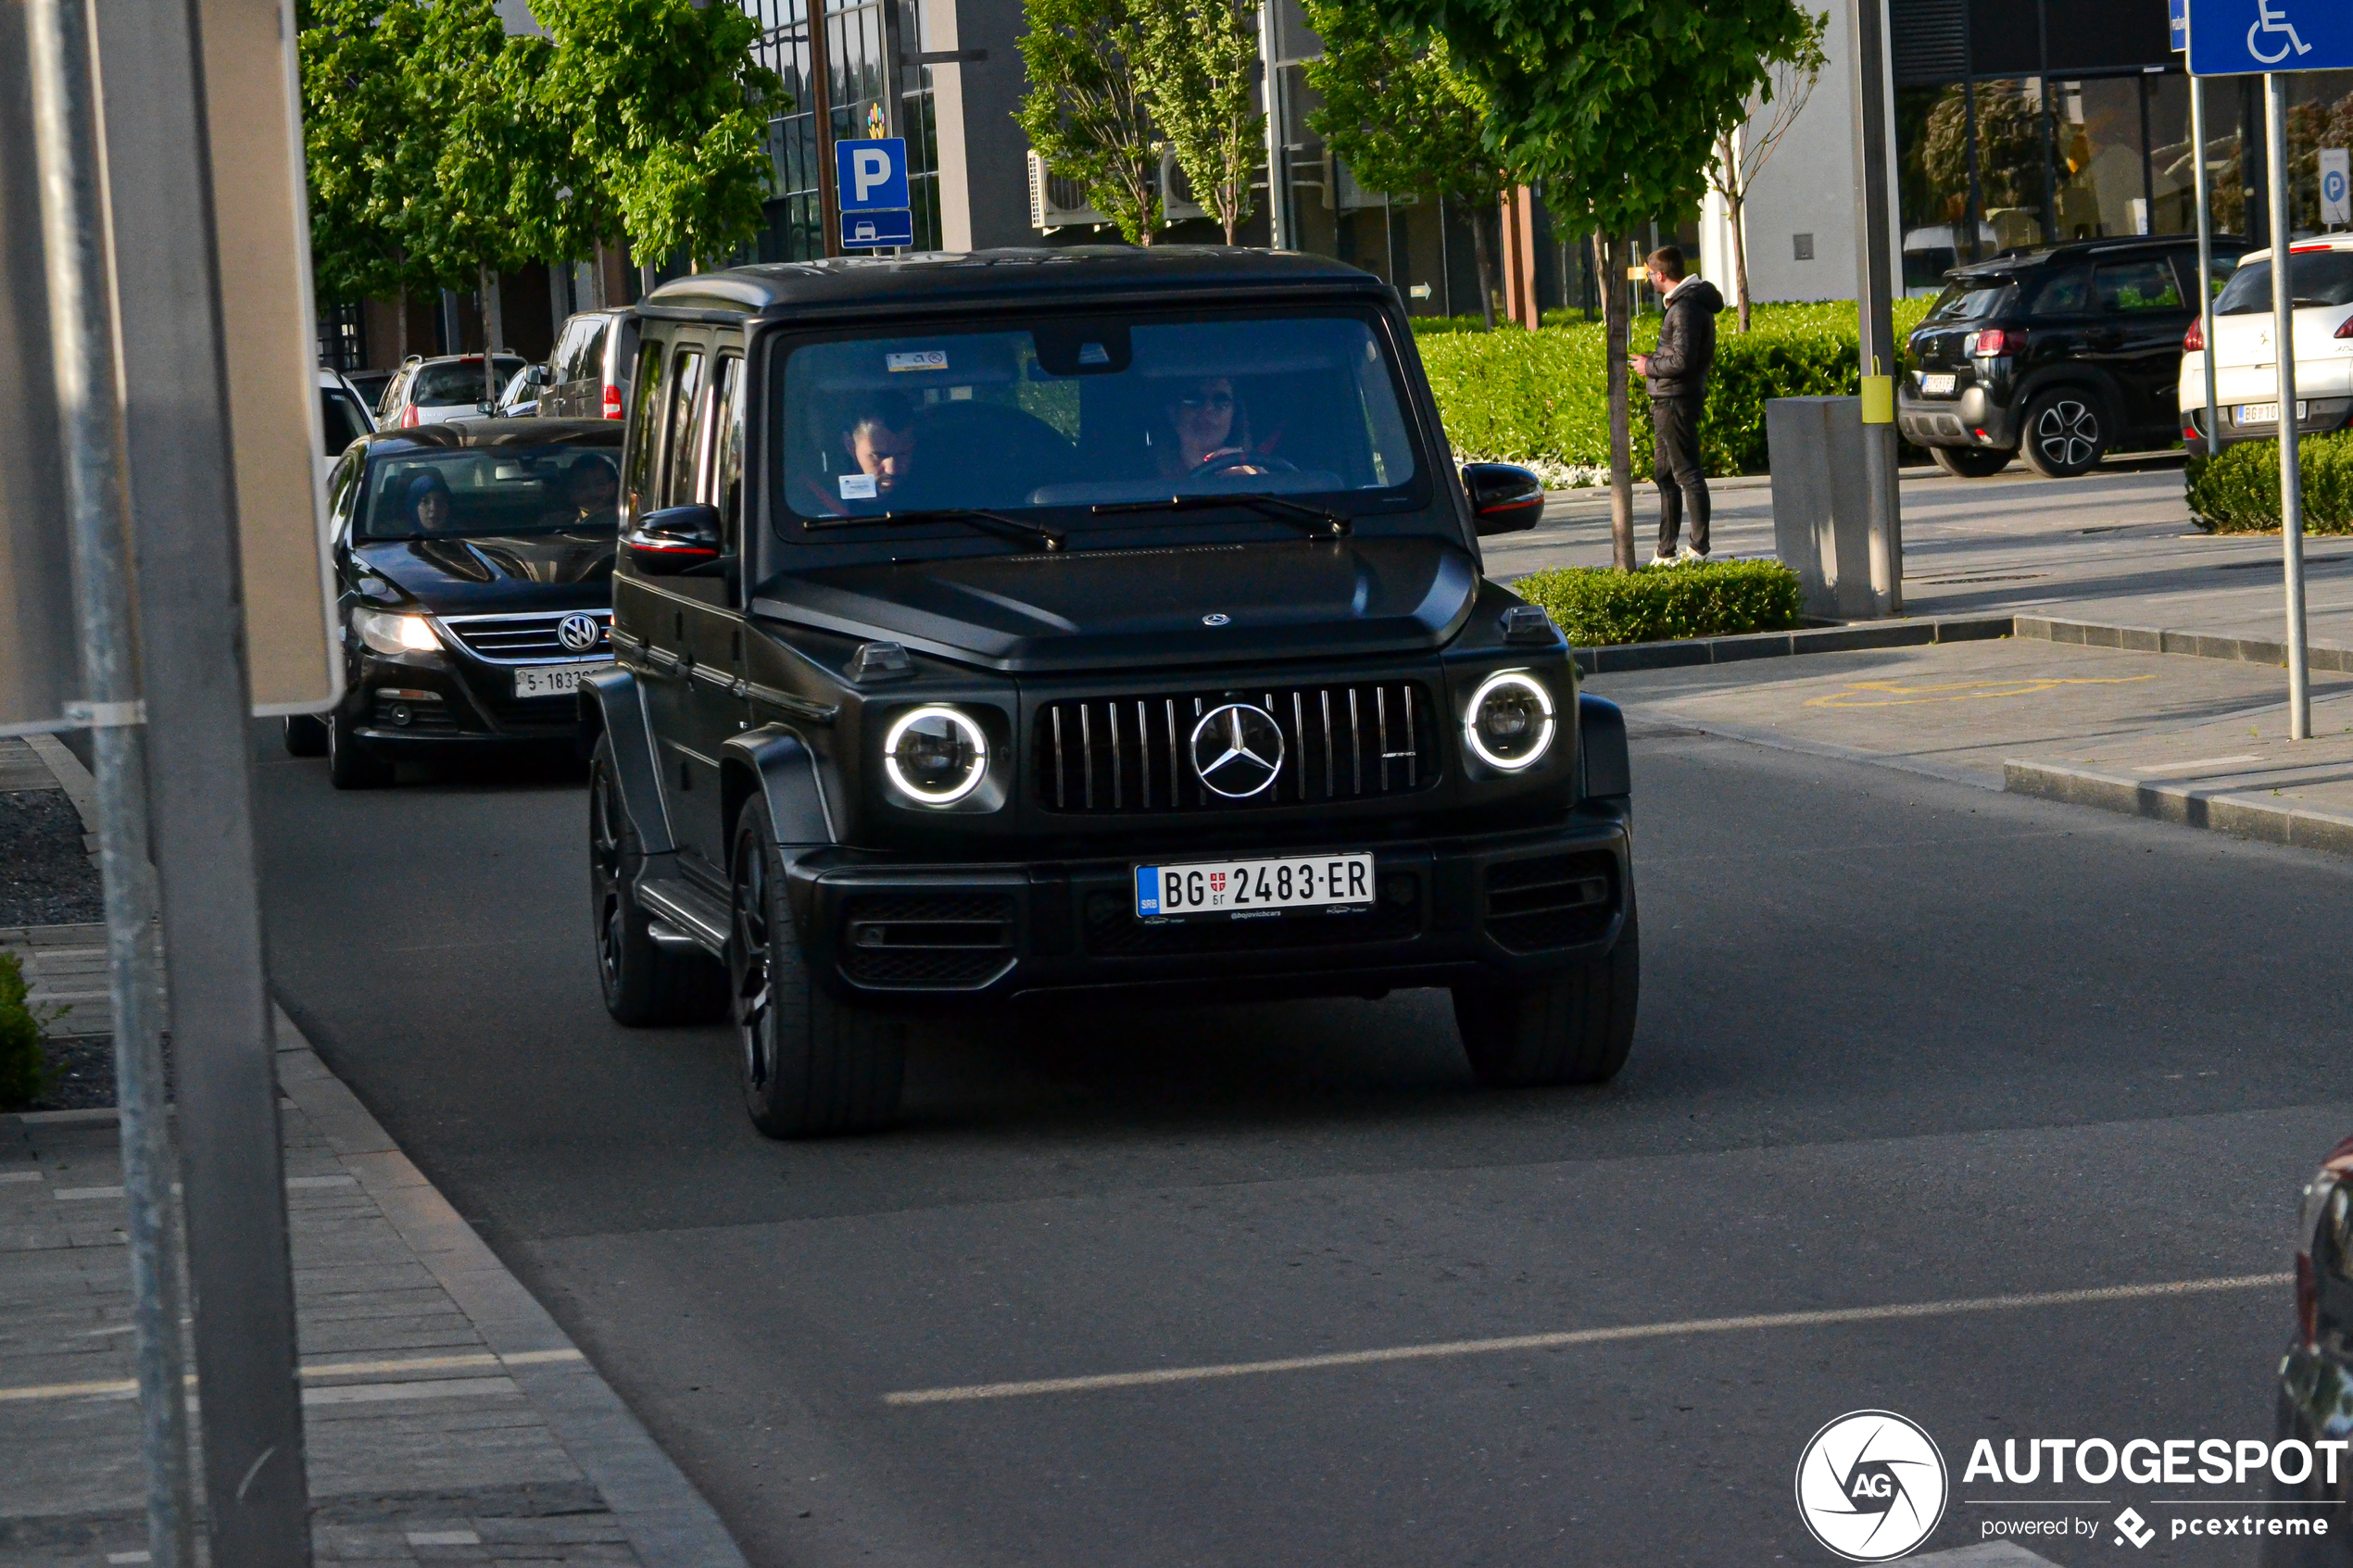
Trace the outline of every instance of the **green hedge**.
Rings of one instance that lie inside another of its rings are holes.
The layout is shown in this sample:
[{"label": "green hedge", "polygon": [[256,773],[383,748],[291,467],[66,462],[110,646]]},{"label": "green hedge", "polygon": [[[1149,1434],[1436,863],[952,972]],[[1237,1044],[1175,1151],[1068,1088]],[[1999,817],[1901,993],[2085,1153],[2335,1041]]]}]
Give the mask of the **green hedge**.
[{"label": "green hedge", "polygon": [[[1462,459],[1516,461],[1548,469],[1593,470],[1606,467],[1608,432],[1604,332],[1600,324],[1578,322],[1529,332],[1436,330],[1417,341],[1451,442]],[[1859,389],[1859,336],[1851,302],[1755,306],[1752,333],[1737,333],[1729,310],[1718,319],[1718,355],[1701,432],[1702,458],[1712,475],[1761,472],[1768,469],[1764,404],[1778,396],[1853,395]],[[1637,379],[1631,406],[1635,471],[1646,477],[1653,460],[1647,400]],[[1899,301],[1894,322],[1900,339],[1925,316],[1927,300]],[[1639,353],[1655,345],[1659,319],[1648,316],[1636,323],[1631,346]]]},{"label": "green hedge", "polygon": [[[2208,533],[2271,532],[2281,528],[2280,453],[2276,440],[2233,445],[2213,459],[2192,458],[2186,468],[2187,503],[2195,521]],[[2305,530],[2318,533],[2353,533],[2353,432],[2301,438],[2298,449]]]},{"label": "green hedge", "polygon": [[17,955],[0,952],[0,1110],[13,1110],[35,1101],[48,1085],[51,1074],[43,1047],[44,1022],[28,1004],[28,990]]},{"label": "green hedge", "polygon": [[1536,571],[1511,584],[1523,598],[1545,608],[1573,646],[1591,646],[1790,629],[1803,624],[1800,580],[1793,570],[1773,561],[1742,560],[1652,567],[1629,573],[1607,569],[1560,568]]}]

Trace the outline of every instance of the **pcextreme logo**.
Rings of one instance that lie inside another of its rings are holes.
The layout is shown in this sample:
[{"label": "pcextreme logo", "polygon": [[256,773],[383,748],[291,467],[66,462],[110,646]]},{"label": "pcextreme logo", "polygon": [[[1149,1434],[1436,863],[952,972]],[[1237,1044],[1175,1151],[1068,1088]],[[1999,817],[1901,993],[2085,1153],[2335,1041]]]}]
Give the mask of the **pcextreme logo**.
[{"label": "pcextreme logo", "polygon": [[1818,1431],[1803,1449],[1794,1480],[1799,1512],[1810,1533],[1826,1549],[1849,1562],[1873,1563],[1901,1558],[1928,1538],[1942,1520],[1948,1498],[1948,1476],[1941,1452],[1923,1428],[1892,1411],[1865,1410],[1840,1416]]}]

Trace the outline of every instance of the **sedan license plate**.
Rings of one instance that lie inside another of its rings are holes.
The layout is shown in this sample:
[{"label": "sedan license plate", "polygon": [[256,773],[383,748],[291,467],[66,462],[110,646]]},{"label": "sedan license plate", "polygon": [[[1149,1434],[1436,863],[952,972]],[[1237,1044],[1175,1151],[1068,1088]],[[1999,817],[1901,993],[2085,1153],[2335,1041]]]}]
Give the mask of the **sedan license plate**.
[{"label": "sedan license plate", "polygon": [[1923,373],[1920,378],[1920,389],[1923,395],[1943,396],[1952,395],[1956,389],[1957,380],[1956,373]]},{"label": "sedan license plate", "polygon": [[596,665],[520,669],[515,671],[515,696],[519,698],[540,697],[575,694],[582,676],[596,673],[611,666],[604,664]]},{"label": "sedan license plate", "polygon": [[1137,917],[1148,919],[1219,915],[1232,918],[1290,910],[1350,909],[1369,906],[1374,897],[1374,857],[1369,853],[1344,854],[1137,867],[1135,875]]},{"label": "sedan license plate", "polygon": [[[2277,423],[2280,416],[2280,405],[2275,402],[2243,405],[2236,409],[2236,420],[2239,424]],[[2296,405],[2296,419],[2301,420],[2308,417],[2309,404],[2300,399]]]}]

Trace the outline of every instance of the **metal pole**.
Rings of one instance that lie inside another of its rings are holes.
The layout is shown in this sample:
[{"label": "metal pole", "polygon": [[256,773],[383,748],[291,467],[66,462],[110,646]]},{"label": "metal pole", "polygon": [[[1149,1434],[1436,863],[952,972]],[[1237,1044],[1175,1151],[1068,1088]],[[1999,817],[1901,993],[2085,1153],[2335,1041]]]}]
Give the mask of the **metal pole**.
[{"label": "metal pole", "polygon": [[1274,0],[1264,0],[1260,7],[1259,22],[1262,95],[1266,145],[1269,232],[1269,249],[1291,249],[1293,241],[1287,177],[1288,126],[1282,100],[1280,73],[1277,64],[1277,22]]},{"label": "metal pole", "polygon": [[2200,322],[2206,401],[2206,433],[2208,457],[2220,455],[2219,417],[2214,336],[2210,196],[2203,99],[2203,80],[2194,74],[2189,77],[2194,156]]},{"label": "metal pole", "polygon": [[2295,303],[2291,264],[2291,229],[2288,204],[2286,132],[2286,79],[2280,73],[2266,74],[2269,202],[2279,408],[2278,418],[2284,560],[2290,693],[2290,739],[2309,739],[2310,722],[2302,534],[2302,513],[2293,334]]},{"label": "metal pole", "polygon": [[137,554],[153,847],[169,963],[169,992],[209,1558],[216,1568],[302,1568],[310,1562],[310,1527],[272,1027],[256,868],[249,688],[220,259],[201,19],[220,0],[107,0],[98,9],[123,375],[135,393],[126,409],[132,519]]},{"label": "metal pole", "polygon": [[1853,45],[1857,224],[1857,295],[1860,338],[1862,437],[1873,614],[1883,618],[1902,614],[1902,555],[1897,445],[1894,421],[1894,373],[1898,358],[1892,317],[1894,238],[1888,207],[1888,128],[1886,119],[1883,0],[1851,0],[1849,18]]},{"label": "metal pole", "polygon": [[87,699],[68,711],[91,726],[115,1043],[118,1104],[151,1561],[184,1568],[195,1562],[179,1272],[170,1184],[171,1164],[159,1024],[160,998],[150,877],[124,433],[117,374],[109,246],[97,119],[94,43],[86,0],[33,0],[28,15],[45,260],[82,667]]}]

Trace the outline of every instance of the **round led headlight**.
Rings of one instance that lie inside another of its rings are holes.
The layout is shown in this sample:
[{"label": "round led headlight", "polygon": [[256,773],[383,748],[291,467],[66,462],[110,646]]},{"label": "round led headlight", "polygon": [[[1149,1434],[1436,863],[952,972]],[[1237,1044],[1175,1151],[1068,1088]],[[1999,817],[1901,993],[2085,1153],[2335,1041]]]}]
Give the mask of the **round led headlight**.
[{"label": "round led headlight", "polygon": [[915,709],[900,717],[887,730],[883,746],[885,771],[894,788],[906,797],[927,806],[947,806],[964,798],[977,787],[987,773],[988,749],[985,736],[976,721],[955,708],[936,705]]},{"label": "round led headlight", "polygon": [[1469,703],[1463,734],[1467,746],[1483,763],[1504,771],[1518,771],[1534,764],[1548,751],[1556,729],[1553,698],[1541,682],[1523,671],[1503,671],[1490,676],[1479,685]]}]

